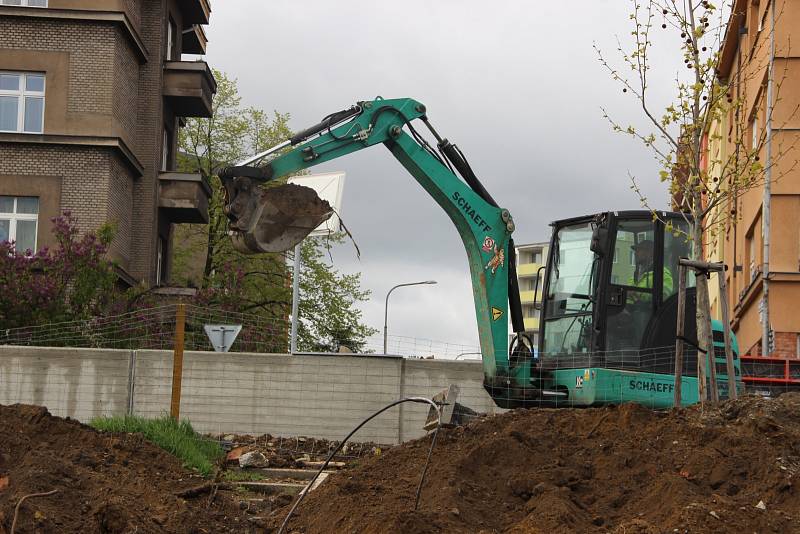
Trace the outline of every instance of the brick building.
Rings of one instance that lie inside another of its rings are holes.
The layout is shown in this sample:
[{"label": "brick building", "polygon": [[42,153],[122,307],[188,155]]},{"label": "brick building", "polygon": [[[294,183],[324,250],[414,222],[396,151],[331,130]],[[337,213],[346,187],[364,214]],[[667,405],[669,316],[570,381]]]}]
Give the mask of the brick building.
[{"label": "brick building", "polygon": [[205,61],[181,61],[182,54],[205,54],[206,40],[202,25],[208,24],[210,12],[208,0],[0,0],[0,239],[14,240],[19,248],[37,249],[52,244],[51,218],[68,209],[76,217],[83,232],[112,221],[118,229],[109,254],[118,263],[120,278],[128,283],[162,284],[167,268],[172,224],[207,222],[210,187],[200,175],[174,173],[178,131],[183,117],[209,117],[216,83]]}]

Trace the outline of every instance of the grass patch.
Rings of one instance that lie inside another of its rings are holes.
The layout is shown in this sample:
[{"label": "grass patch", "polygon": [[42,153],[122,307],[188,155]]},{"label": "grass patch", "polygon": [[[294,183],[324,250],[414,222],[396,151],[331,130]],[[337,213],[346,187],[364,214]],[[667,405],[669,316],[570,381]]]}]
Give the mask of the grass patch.
[{"label": "grass patch", "polygon": [[178,422],[167,415],[154,419],[148,419],[136,416],[110,417],[100,417],[90,420],[90,426],[102,431],[121,433],[140,433],[149,441],[182,460],[185,467],[196,469],[204,476],[208,476],[214,471],[214,463],[224,454],[218,443],[205,439],[196,433],[188,420]]},{"label": "grass patch", "polygon": [[242,471],[230,470],[232,471],[227,471],[223,474],[223,478],[227,481],[236,482],[256,482],[264,480],[266,478],[264,474],[258,472]]}]

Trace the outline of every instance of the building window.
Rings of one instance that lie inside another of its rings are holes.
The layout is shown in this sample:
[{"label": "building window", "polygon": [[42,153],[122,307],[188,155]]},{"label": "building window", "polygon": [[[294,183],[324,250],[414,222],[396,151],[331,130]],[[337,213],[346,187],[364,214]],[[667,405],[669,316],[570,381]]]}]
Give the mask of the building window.
[{"label": "building window", "polygon": [[0,196],[0,242],[14,242],[17,251],[22,252],[29,250],[36,251],[36,240],[38,223],[39,201],[38,197],[22,197]]},{"label": "building window", "polygon": [[177,47],[177,26],[172,17],[170,15],[167,27],[167,33],[166,52],[165,57],[167,61],[174,61],[174,54]]},{"label": "building window", "polygon": [[47,0],[0,0],[0,5],[13,6],[41,7],[47,7]]},{"label": "building window", "polygon": [[156,278],[156,286],[160,286],[162,279],[162,268],[164,260],[164,239],[159,236],[157,243],[157,255]]},{"label": "building window", "polygon": [[161,171],[166,171],[170,170],[170,166],[172,161],[172,139],[169,131],[165,128],[163,132]]},{"label": "building window", "polygon": [[4,72],[0,71],[0,132],[43,133],[43,127],[45,100],[45,78],[44,74]]}]

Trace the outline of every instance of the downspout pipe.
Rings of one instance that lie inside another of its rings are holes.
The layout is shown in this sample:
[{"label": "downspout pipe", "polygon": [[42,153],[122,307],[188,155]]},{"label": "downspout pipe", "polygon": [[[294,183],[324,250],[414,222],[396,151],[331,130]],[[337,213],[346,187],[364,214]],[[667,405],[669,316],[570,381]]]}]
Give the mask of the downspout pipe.
[{"label": "downspout pipe", "polygon": [[774,71],[775,49],[775,0],[771,0],[770,5],[771,14],[770,41],[770,54],[767,91],[766,144],[766,163],[763,202],[763,220],[762,227],[763,249],[763,265],[762,269],[763,285],[762,308],[762,355],[768,355],[770,351],[769,341],[770,333],[769,287],[770,273],[770,246],[771,204],[771,179],[773,163],[772,156],[772,127],[774,104]]}]

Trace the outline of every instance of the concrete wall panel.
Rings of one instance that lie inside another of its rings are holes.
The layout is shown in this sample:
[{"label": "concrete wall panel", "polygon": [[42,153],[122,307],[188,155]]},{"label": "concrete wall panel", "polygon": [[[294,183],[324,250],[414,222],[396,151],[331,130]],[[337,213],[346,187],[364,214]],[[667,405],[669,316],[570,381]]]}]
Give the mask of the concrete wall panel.
[{"label": "concrete wall panel", "polygon": [[[264,354],[187,352],[184,356],[181,408],[181,417],[189,419],[197,431],[204,433],[268,434],[287,437],[308,436],[339,440],[371,414],[402,396],[430,397],[453,383],[461,387],[460,402],[480,412],[494,413],[498,411],[482,387],[482,368],[480,362],[432,361],[369,356],[293,356],[281,354]],[[129,365],[133,357],[133,414],[154,418],[170,411],[173,355],[170,351],[139,351],[2,347],[0,351],[0,404],[23,402],[47,406],[53,413],[86,421],[95,415],[119,415],[127,413]],[[355,440],[393,444],[425,435],[422,429],[428,410],[427,406],[406,404],[387,411],[374,419],[355,436]]]},{"label": "concrete wall panel", "polygon": [[90,349],[75,349],[10,347],[2,346],[0,350],[0,404],[24,403],[46,406],[54,415],[73,418],[85,422],[96,416],[125,414],[128,406],[128,376],[130,351]]}]

